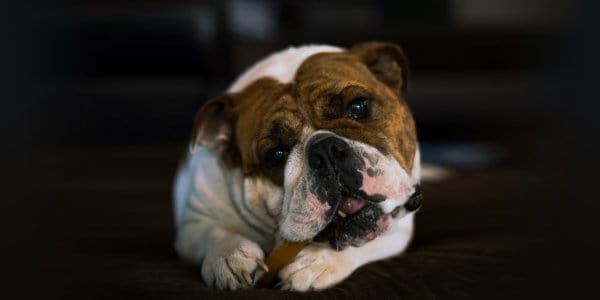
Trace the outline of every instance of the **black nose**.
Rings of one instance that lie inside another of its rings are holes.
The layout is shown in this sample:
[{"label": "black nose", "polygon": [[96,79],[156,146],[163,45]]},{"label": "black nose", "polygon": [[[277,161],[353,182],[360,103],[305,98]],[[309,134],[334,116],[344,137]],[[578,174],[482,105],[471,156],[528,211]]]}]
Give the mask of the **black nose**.
[{"label": "black nose", "polygon": [[423,197],[420,185],[416,185],[414,193],[410,196],[409,200],[404,204],[405,209],[410,212],[414,211],[420,208]]},{"label": "black nose", "polygon": [[314,137],[308,148],[308,161],[310,168],[315,169],[313,170],[329,169],[338,164],[345,162],[349,156],[349,145],[342,140],[334,136],[327,134],[322,134],[322,135]]}]

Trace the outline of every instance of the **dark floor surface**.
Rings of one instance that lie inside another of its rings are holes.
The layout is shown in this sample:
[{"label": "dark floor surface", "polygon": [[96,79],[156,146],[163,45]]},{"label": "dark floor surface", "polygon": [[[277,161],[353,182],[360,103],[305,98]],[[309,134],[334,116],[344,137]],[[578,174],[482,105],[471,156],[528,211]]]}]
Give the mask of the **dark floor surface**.
[{"label": "dark floor surface", "polygon": [[202,284],[198,270],[179,261],[173,249],[173,221],[171,209],[171,186],[181,147],[169,146],[129,146],[125,147],[98,147],[59,149],[50,152],[49,159],[40,166],[39,181],[44,183],[43,192],[55,195],[46,199],[39,195],[42,205],[36,213],[40,219],[40,249],[44,249],[40,277],[45,284],[34,288],[46,298],[101,299],[214,299],[218,298],[279,299],[303,298],[342,299],[350,298],[381,299],[512,299],[530,296],[559,296],[563,291],[556,283],[562,280],[548,250],[547,228],[552,219],[534,212],[544,200],[540,193],[548,188],[547,183],[533,172],[513,167],[499,167],[487,170],[456,171],[449,179],[439,182],[424,182],[425,202],[416,219],[416,233],[414,241],[406,253],[398,257],[374,263],[360,268],[346,280],[329,290],[304,294],[261,289],[230,292],[210,290]]}]

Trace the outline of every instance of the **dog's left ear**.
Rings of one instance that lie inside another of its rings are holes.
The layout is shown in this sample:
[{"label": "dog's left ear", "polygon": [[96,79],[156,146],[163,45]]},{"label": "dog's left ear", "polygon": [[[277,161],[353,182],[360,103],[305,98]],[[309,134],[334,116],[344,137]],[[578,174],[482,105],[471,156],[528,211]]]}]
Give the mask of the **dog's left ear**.
[{"label": "dog's left ear", "polygon": [[409,75],[408,62],[404,53],[398,45],[392,43],[378,42],[367,42],[354,45],[348,51],[358,56],[362,61],[379,80],[386,84],[398,94],[405,92],[407,88]]}]

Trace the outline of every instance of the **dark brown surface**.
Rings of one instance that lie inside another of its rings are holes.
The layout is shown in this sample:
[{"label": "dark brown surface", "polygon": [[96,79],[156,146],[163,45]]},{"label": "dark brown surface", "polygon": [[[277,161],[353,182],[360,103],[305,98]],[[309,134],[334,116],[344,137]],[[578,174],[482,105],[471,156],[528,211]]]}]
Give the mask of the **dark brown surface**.
[{"label": "dark brown surface", "polygon": [[[401,298],[406,299],[512,299],[532,295],[557,295],[562,274],[552,273],[553,265],[546,257],[547,248],[542,217],[534,209],[543,201],[539,193],[545,188],[544,182],[532,173],[513,169],[504,169],[457,172],[447,181],[423,184],[425,200],[416,220],[416,236],[409,250],[401,256],[362,267],[342,283],[326,291],[302,294],[261,289],[228,292],[208,289],[202,284],[198,269],[180,262],[174,252],[171,201],[171,182],[182,146],[142,146],[136,147],[103,147],[83,149],[58,149],[49,153],[50,158],[39,167],[43,170],[38,179],[54,197],[43,199],[40,209],[42,241],[46,263],[42,272],[44,285],[38,291],[46,297],[85,299],[213,299],[218,298],[283,299],[304,297],[328,299],[360,298],[367,299]],[[544,274],[556,281],[547,282]]]}]

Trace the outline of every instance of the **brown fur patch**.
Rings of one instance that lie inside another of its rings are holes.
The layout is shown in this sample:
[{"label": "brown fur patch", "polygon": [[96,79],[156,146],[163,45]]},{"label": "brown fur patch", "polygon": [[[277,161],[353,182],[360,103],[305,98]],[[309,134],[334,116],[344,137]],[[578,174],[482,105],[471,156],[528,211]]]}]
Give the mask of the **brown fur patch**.
[{"label": "brown fur patch", "polygon": [[[362,44],[350,51],[337,53],[318,53],[306,59],[297,71],[293,83],[283,84],[272,78],[261,78],[237,93],[228,95],[229,102],[228,117],[232,121],[233,137],[237,152],[240,157],[242,172],[247,176],[264,176],[281,185],[283,181],[283,166],[272,166],[267,162],[266,153],[275,146],[290,149],[296,144],[303,126],[310,126],[316,130],[321,129],[329,130],[341,136],[371,145],[383,153],[392,155],[410,175],[417,145],[417,137],[413,117],[406,103],[400,94],[400,90],[406,88],[407,72],[407,65],[403,53],[400,58],[388,55],[399,49],[390,50],[390,44],[373,43],[375,44]],[[349,103],[356,97],[363,97],[369,99],[370,111],[369,116],[359,121],[346,116]],[[383,49],[384,58],[380,59],[375,55]]]},{"label": "brown fur patch", "polygon": [[296,142],[303,124],[302,115],[299,110],[297,103],[290,95],[290,85],[284,85],[271,78],[263,78],[253,83],[238,93],[232,94],[233,101],[232,106],[235,139],[242,158],[242,172],[246,175],[264,175],[277,184],[283,184],[283,166],[270,166],[266,160],[265,156],[269,150],[275,147],[282,147],[290,150]]},{"label": "brown fur patch", "polygon": [[[376,78],[358,56],[348,52],[341,53],[322,53],[311,56],[300,67],[296,75],[295,93],[304,110],[308,113],[313,126],[318,129],[327,129],[339,135],[371,145],[385,154],[391,154],[401,165],[407,171],[411,171],[417,144],[416,129],[412,115],[403,98],[390,87]],[[348,106],[351,100],[359,96],[371,99],[371,107],[370,116],[360,121],[340,116],[331,119],[331,110],[339,111]]]}]

